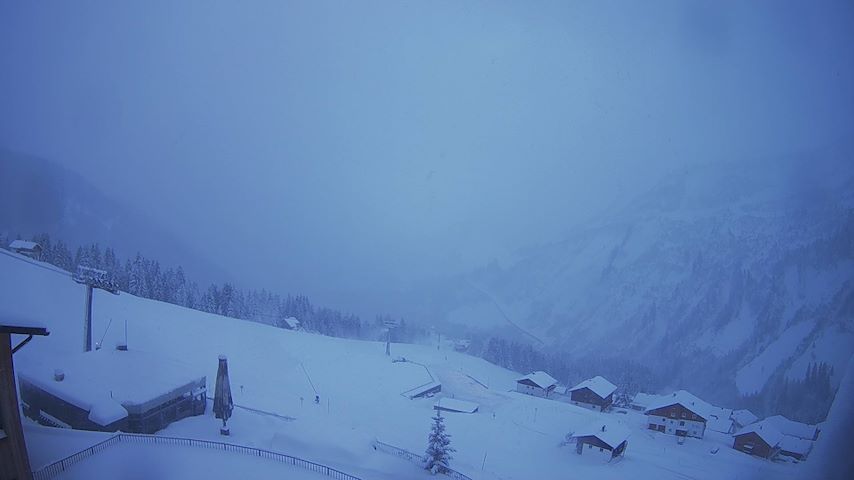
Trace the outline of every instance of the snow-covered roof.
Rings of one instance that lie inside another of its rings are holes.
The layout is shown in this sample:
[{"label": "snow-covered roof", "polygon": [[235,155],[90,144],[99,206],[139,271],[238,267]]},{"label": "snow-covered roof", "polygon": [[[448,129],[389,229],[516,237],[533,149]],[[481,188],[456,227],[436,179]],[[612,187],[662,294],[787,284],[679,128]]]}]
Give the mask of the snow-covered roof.
[{"label": "snow-covered roof", "polygon": [[32,250],[37,247],[41,248],[39,244],[35,242],[23,240],[14,240],[9,244],[9,248],[15,250]]},{"label": "snow-covered roof", "polygon": [[589,436],[595,436],[608,445],[613,449],[620,445],[624,441],[628,439],[630,435],[630,430],[621,424],[611,421],[602,420],[594,422],[572,433],[572,437],[575,438]]},{"label": "snow-covered roof", "polygon": [[426,384],[416,387],[408,391],[404,392],[404,394],[411,399],[425,394],[431,391],[441,391],[441,383],[437,382],[431,382]]},{"label": "snow-covered roof", "polygon": [[733,436],[739,436],[750,433],[755,433],[770,446],[773,447],[777,446],[783,439],[784,435],[772,425],[764,422],[757,422],[743,428]]},{"label": "snow-covered roof", "polygon": [[[104,425],[121,418],[120,413],[140,413],[152,407],[151,402],[164,402],[172,396],[180,395],[191,389],[205,385],[205,376],[194,374],[192,369],[181,363],[137,351],[101,350],[62,357],[54,357],[50,363],[22,367],[19,372],[20,378],[61,399],[89,412],[91,421]],[[58,368],[64,373],[63,381],[56,381],[53,376]]]},{"label": "snow-covered roof", "polygon": [[117,402],[111,398],[104,398],[90,405],[88,419],[98,425],[107,426],[128,416],[127,410]]},{"label": "snow-covered roof", "polygon": [[733,430],[732,410],[708,404],[709,405],[707,423],[708,428],[714,431],[725,433],[731,433]]},{"label": "snow-covered roof", "polygon": [[662,398],[662,395],[646,394],[648,393],[638,392],[634,397],[631,404],[646,408],[646,407]]},{"label": "snow-covered roof", "polygon": [[517,383],[525,380],[529,380],[541,388],[546,389],[557,384],[557,380],[556,380],[548,374],[542,371],[536,371],[525,376],[521,378],[517,379]]},{"label": "snow-covered roof", "polygon": [[758,417],[750,411],[746,409],[741,409],[739,410],[734,410],[732,413],[731,418],[740,425],[743,426],[749,425],[758,421]]},{"label": "snow-covered roof", "polygon": [[771,417],[766,418],[763,422],[767,422],[771,424],[783,434],[806,439],[814,439],[817,432],[817,426],[794,421],[787,418],[781,415],[776,415]]},{"label": "snow-covered roof", "polygon": [[25,318],[15,315],[6,315],[0,309],[0,332],[7,333],[13,333],[29,335],[49,335],[44,322],[29,318]]},{"label": "snow-covered roof", "polygon": [[679,404],[708,421],[716,409],[716,408],[685,390],[680,390],[668,396],[662,396],[648,405],[646,410],[647,412],[677,404]]},{"label": "snow-covered roof", "polygon": [[434,405],[434,409],[438,409],[466,413],[473,413],[477,411],[479,407],[477,403],[445,397],[438,400]]},{"label": "snow-covered roof", "polygon": [[283,320],[285,322],[289,328],[294,329],[298,328],[300,324],[299,320],[297,318],[290,316],[292,317],[288,317]]},{"label": "snow-covered roof", "polygon": [[779,443],[780,448],[785,451],[803,455],[807,455],[811,450],[813,446],[813,442],[809,440],[799,438],[787,435],[783,435],[783,436]]},{"label": "snow-covered roof", "polygon": [[585,388],[589,389],[601,398],[605,398],[609,395],[616,391],[617,387],[606,379],[600,376],[596,376],[586,380],[566,391],[571,392]]}]

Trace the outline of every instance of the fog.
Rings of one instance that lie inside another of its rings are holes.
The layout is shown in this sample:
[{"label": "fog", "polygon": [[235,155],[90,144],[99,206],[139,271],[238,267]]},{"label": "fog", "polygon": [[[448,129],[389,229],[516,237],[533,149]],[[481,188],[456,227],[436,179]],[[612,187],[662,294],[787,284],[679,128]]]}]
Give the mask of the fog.
[{"label": "fog", "polygon": [[83,175],[104,192],[149,214],[247,286],[306,293],[333,305],[356,308],[355,297],[378,299],[421,278],[466,271],[525,246],[559,238],[575,225],[644,192],[665,173],[691,165],[770,158],[835,144],[854,132],[854,6],[849,2],[390,2],[102,2],[4,2],[0,7],[0,145],[54,160]]}]

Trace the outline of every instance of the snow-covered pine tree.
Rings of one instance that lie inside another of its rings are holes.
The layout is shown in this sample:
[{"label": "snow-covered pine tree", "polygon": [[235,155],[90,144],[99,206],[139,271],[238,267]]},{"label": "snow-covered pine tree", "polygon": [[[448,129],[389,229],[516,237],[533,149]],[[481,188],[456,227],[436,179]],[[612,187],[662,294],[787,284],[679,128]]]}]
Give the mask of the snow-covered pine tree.
[{"label": "snow-covered pine tree", "polygon": [[428,437],[428,446],[426,452],[426,460],[424,464],[424,468],[433,474],[442,473],[449,468],[449,463],[452,458],[451,453],[456,451],[450,444],[450,436],[445,431],[444,419],[441,415],[441,412],[437,410],[436,416],[432,417],[433,423],[431,431]]}]

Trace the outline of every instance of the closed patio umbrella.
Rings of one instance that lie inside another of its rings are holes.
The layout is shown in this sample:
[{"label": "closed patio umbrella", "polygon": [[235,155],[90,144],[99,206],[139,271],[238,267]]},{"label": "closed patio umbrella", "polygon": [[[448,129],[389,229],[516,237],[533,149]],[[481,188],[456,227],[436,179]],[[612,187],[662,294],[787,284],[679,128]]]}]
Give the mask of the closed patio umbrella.
[{"label": "closed patio umbrella", "polygon": [[222,419],[223,425],[220,431],[221,435],[229,435],[230,431],[226,424],[231,415],[233,408],[233,403],[228,372],[227,358],[223,355],[220,355],[216,380],[213,409],[216,418]]}]

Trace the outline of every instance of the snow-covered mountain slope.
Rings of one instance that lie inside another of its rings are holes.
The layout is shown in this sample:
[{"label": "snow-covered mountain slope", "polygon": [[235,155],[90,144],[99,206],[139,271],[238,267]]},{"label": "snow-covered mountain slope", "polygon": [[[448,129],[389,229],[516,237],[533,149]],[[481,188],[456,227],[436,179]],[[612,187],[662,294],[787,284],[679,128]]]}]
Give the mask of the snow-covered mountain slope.
[{"label": "snow-covered mountain slope", "polygon": [[854,395],[854,358],[852,358],[841,380],[837,396],[828,415],[827,423],[821,433],[822,441],[818,442],[815,449],[811,454],[811,461],[808,470],[810,478],[830,480],[844,480],[849,478],[854,470],[854,458],[847,452],[846,441],[854,427],[854,404],[851,400]]},{"label": "snow-covered mountain slope", "polygon": [[148,257],[153,257],[167,265],[180,265],[199,282],[222,281],[229,276],[214,262],[199,255],[193,248],[166,231],[158,221],[147,216],[132,207],[102,193],[83,177],[59,165],[47,160],[0,148],[0,233],[11,236],[19,234],[26,237],[44,233],[50,234],[54,241],[61,240],[71,247],[96,243],[114,248],[125,259],[139,252]]},{"label": "snow-covered mountain slope", "polygon": [[491,265],[462,280],[444,315],[452,322],[493,327],[507,324],[506,317],[534,336],[572,356],[634,358],[673,382],[726,402],[735,395],[757,392],[775,374],[802,379],[810,362],[829,362],[841,372],[854,348],[854,162],[840,152],[829,152],[773,163],[720,165],[680,172],[625,207],[575,230],[562,241],[530,249],[508,266]]},{"label": "snow-covered mountain slope", "polygon": [[[294,418],[293,422],[237,408],[229,423],[232,442],[298,455],[368,479],[431,478],[423,470],[397,457],[372,449],[375,438],[419,453],[424,451],[434,399],[409,400],[400,393],[429,381],[431,375],[443,383],[441,396],[476,402],[481,406],[477,414],[446,414],[447,429],[457,450],[451,465],[475,479],[563,479],[571,471],[580,478],[618,479],[631,477],[641,479],[798,478],[803,466],[769,463],[730,449],[731,438],[710,432],[704,440],[690,439],[678,446],[674,437],[644,430],[645,417],[636,413],[602,414],[561,402],[531,397],[511,392],[516,374],[470,356],[429,346],[393,345],[393,356],[400,355],[415,363],[394,363],[384,355],[383,343],[337,339],[236,320],[123,294],[116,296],[97,291],[94,301],[94,333],[107,349],[123,338],[126,320],[129,348],[169,358],[207,376],[209,390],[213,387],[219,353],[227,355],[235,403]],[[42,322],[51,330],[50,336],[36,338],[14,356],[17,369],[58,368],[61,356],[82,351],[83,288],[64,274],[9,255],[0,255],[0,314],[6,318],[23,317]],[[626,457],[611,465],[595,454],[575,455],[573,447],[559,446],[566,434],[607,418],[632,430]],[[86,442],[84,436],[58,430],[54,435],[30,428],[29,444],[35,468],[67,455]],[[170,425],[163,434],[219,440],[219,423],[208,410],[207,415],[189,418]],[[152,465],[168,459],[152,454]],[[315,387],[321,399],[319,406],[313,403]]]}]

